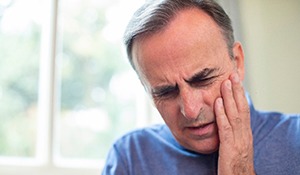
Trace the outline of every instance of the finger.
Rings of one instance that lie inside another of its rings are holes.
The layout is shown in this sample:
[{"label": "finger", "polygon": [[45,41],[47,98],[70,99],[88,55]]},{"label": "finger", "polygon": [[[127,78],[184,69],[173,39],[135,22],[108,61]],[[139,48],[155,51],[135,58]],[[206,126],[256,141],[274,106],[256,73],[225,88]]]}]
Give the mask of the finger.
[{"label": "finger", "polygon": [[220,142],[221,144],[227,142],[232,142],[233,140],[233,133],[232,128],[225,113],[223,101],[224,100],[220,97],[216,99],[215,104],[215,108],[216,120],[218,128]]},{"label": "finger", "polygon": [[232,83],[232,88],[234,99],[236,103],[238,113],[240,114],[242,118],[245,122],[245,123],[249,125],[250,128],[250,111],[246,96],[245,97],[245,92],[239,77],[237,73],[234,73],[231,77],[230,75],[230,79]]},{"label": "finger", "polygon": [[225,80],[222,85],[221,90],[222,95],[224,104],[225,112],[225,113],[232,128],[232,132],[234,137],[234,142],[239,145],[240,144],[242,144],[247,138],[249,134],[249,131],[247,124],[244,123],[247,121],[244,121],[242,116],[239,114],[236,102],[234,97],[232,84],[230,80]]},{"label": "finger", "polygon": [[230,80],[225,80],[221,86],[221,91],[224,103],[225,112],[227,117],[228,117],[229,122],[233,128],[234,129],[236,129],[240,127],[241,119],[238,112],[235,100],[233,94],[232,88],[232,84]]}]

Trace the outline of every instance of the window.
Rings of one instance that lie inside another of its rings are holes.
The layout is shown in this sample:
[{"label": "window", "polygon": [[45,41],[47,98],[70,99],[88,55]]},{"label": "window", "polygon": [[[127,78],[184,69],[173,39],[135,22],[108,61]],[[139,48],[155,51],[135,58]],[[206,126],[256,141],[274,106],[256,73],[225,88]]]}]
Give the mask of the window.
[{"label": "window", "polygon": [[0,0],[0,7],[0,95],[1,99],[0,112],[0,172],[6,174],[23,174],[99,174],[100,169],[109,148],[114,140],[122,134],[130,129],[152,123],[161,121],[156,112],[151,106],[138,79],[128,63],[122,43],[122,35],[128,20],[136,7],[144,1],[138,0]]},{"label": "window", "polygon": [[61,45],[57,49],[57,59],[59,83],[57,86],[57,94],[60,102],[56,114],[58,121],[56,127],[57,133],[58,155],[65,158],[81,158],[96,159],[103,158],[106,154],[108,149],[111,144],[111,139],[127,129],[135,127],[135,97],[134,92],[138,90],[135,76],[127,82],[132,73],[124,55],[120,50],[123,26],[119,21],[125,21],[124,16],[126,17],[126,5],[128,9],[128,2],[122,1],[68,0],[61,0],[58,15],[58,41]]},{"label": "window", "polygon": [[36,132],[38,103],[38,96],[39,64],[41,37],[41,19],[39,14],[40,12],[41,2],[37,0],[18,1],[6,0],[2,0],[0,3],[0,58],[0,95],[1,99],[0,112],[0,154],[3,156],[31,157],[35,156],[35,147],[37,136]]}]

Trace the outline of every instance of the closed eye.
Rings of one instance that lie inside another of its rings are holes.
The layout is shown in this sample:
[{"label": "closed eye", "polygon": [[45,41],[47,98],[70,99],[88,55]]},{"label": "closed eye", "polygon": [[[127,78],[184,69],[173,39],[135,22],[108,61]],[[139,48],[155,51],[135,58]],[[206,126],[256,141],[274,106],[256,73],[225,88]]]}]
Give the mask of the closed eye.
[{"label": "closed eye", "polygon": [[211,85],[214,81],[217,76],[211,76],[211,77],[196,79],[194,79],[193,81],[187,82],[193,87],[205,87]]},{"label": "closed eye", "polygon": [[205,69],[199,72],[189,79],[185,81],[193,87],[205,87],[213,83],[214,81],[218,76],[219,75],[216,75],[219,69],[215,68],[209,69],[211,68],[205,68]]},{"label": "closed eye", "polygon": [[172,98],[177,96],[179,92],[179,89],[177,85],[175,86],[166,86],[157,88],[153,90],[152,91],[152,95],[154,99],[167,99]]}]

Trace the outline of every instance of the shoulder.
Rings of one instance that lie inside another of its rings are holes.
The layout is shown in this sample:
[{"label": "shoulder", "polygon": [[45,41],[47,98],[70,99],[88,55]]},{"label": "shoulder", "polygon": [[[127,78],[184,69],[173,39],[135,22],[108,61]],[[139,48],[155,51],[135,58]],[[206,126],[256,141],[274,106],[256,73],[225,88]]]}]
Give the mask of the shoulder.
[{"label": "shoulder", "polygon": [[144,162],[149,159],[150,155],[155,155],[155,153],[158,149],[162,149],[160,145],[164,142],[160,140],[166,140],[169,136],[168,129],[166,125],[162,124],[160,125],[155,125],[137,129],[132,130],[126,133],[117,139],[113,144],[107,156],[106,162],[103,170],[103,174],[133,174],[129,172],[142,172],[143,168],[145,168]]},{"label": "shoulder", "polygon": [[253,124],[252,129],[254,140],[254,144],[256,145],[261,143],[259,142],[264,142],[268,141],[268,142],[277,140],[281,142],[287,141],[288,143],[293,142],[300,142],[299,138],[300,132],[300,115],[298,114],[285,114],[277,112],[257,112],[255,116],[254,115],[256,121],[251,124]]},{"label": "shoulder", "polygon": [[253,128],[254,145],[256,162],[255,160],[256,167],[258,172],[261,172],[261,174],[270,174],[270,172],[276,172],[282,174],[295,174],[295,172],[300,172],[300,167],[297,165],[300,164],[300,141],[299,137],[300,133],[300,114],[286,114],[275,112],[258,112],[258,121]]},{"label": "shoulder", "polygon": [[142,174],[139,172],[150,172],[155,171],[148,166],[150,164],[158,170],[160,166],[160,163],[152,160],[159,159],[163,159],[164,157],[167,161],[171,158],[166,154],[161,154],[173,147],[172,137],[170,132],[167,126],[163,124],[159,125],[155,125],[137,129],[131,131],[125,134],[116,140],[113,145],[108,155],[104,171],[110,171],[114,170],[123,171],[125,170],[129,172],[128,174]]},{"label": "shoulder", "polygon": [[[290,134],[296,133],[300,134],[300,114],[286,114],[278,112],[274,112],[256,111],[256,113],[255,114],[251,116],[255,121],[251,123],[253,125],[252,128],[254,136],[260,137],[261,136],[266,136],[270,134],[280,132],[281,134],[279,135],[291,133]],[[277,137],[279,137],[278,134]],[[286,132],[281,132],[284,131]]]}]

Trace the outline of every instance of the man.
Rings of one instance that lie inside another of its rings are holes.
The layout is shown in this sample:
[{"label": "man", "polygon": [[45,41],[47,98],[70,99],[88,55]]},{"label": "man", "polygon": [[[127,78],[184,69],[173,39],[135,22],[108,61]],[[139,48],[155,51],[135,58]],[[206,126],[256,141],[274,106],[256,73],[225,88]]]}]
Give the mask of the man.
[{"label": "man", "polygon": [[178,174],[223,174],[227,175],[240,174],[255,174],[270,175],[281,174],[285,175],[300,174],[300,117],[268,112],[260,112],[255,110],[243,87],[242,82],[245,73],[243,48],[240,43],[234,41],[232,25],[229,18],[221,7],[213,1],[203,0],[162,0],[158,1],[150,1],[141,7],[134,15],[125,32],[125,42],[129,59],[141,82],[152,98],[166,125],[159,125],[130,132],[115,142],[109,153],[103,174],[171,175]]}]

